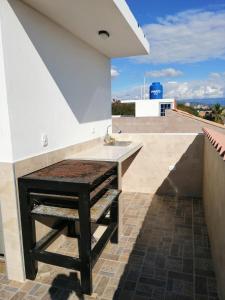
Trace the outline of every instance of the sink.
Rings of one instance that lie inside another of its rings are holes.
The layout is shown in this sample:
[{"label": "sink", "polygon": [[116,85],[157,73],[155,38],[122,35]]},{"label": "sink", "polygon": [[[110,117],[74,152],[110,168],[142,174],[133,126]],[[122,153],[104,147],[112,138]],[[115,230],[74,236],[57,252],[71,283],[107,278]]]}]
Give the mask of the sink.
[{"label": "sink", "polygon": [[106,146],[120,146],[124,147],[128,146],[133,142],[129,141],[114,141],[116,142],[105,144],[103,145]]}]

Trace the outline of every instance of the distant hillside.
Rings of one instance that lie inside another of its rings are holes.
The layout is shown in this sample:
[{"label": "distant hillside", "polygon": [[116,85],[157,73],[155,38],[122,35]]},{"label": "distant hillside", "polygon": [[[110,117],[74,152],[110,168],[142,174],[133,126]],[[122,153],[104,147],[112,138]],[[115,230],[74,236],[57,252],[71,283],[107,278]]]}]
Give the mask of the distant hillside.
[{"label": "distant hillside", "polygon": [[197,105],[198,104],[208,105],[211,106],[216,104],[220,104],[221,106],[225,106],[225,98],[207,98],[203,99],[178,99],[177,102],[179,104],[188,103]]}]

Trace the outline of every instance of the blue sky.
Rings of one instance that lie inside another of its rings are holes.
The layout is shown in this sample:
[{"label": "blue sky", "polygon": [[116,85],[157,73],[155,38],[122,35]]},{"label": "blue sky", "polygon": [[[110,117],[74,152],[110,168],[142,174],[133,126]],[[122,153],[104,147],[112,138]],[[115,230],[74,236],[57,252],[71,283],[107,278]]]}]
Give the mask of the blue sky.
[{"label": "blue sky", "polygon": [[115,59],[112,60],[112,95],[116,98],[139,98],[144,76],[145,74],[148,83],[155,81],[160,81],[164,84],[165,96],[180,99],[213,98],[225,97],[225,0],[190,0],[186,1],[178,0],[172,0],[168,1],[162,0],[153,1],[147,0],[126,0],[133,13],[142,27],[150,43],[151,51],[149,56]]}]

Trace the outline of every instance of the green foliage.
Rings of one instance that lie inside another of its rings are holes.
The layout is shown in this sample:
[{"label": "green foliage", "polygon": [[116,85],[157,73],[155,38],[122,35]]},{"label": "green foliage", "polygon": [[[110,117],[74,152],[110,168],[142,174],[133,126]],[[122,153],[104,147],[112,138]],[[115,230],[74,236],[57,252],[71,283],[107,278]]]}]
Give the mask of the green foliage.
[{"label": "green foliage", "polygon": [[214,121],[214,116],[213,118],[212,112],[206,112],[205,116],[203,118],[210,121]]},{"label": "green foliage", "polygon": [[198,116],[199,116],[198,111],[194,108],[191,106],[186,106],[183,104],[177,104],[177,109],[181,110],[193,115]]},{"label": "green foliage", "polygon": [[112,103],[112,115],[116,115],[131,116],[135,116],[135,103],[122,103],[118,101]]},{"label": "green foliage", "polygon": [[215,104],[212,108],[212,116],[214,121],[221,124],[224,124],[223,119],[223,118],[225,115],[223,111],[224,111],[224,108],[219,104]]},{"label": "green foliage", "polygon": [[211,112],[206,113],[206,116],[205,114],[204,119],[208,119],[207,120],[215,122],[220,124],[224,124],[224,119],[225,115],[224,111],[224,107],[223,107],[219,104],[215,104],[212,108]]}]

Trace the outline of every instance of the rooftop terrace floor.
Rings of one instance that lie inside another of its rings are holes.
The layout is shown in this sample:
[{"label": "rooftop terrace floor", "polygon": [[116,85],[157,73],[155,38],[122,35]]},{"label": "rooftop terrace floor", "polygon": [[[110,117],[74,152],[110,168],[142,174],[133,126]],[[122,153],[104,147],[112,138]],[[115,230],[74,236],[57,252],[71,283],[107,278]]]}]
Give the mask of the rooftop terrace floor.
[{"label": "rooftop terrace floor", "polygon": [[[0,299],[28,299],[40,299],[44,300],[51,299],[99,299],[103,300],[110,299],[133,299],[138,300],[151,299],[208,300],[219,299],[217,295],[216,281],[211,256],[206,224],[204,220],[204,214],[201,200],[170,197],[151,196],[147,194],[125,194],[121,195],[124,208],[123,221],[123,234],[119,245],[108,244],[94,268],[93,274],[94,286],[94,292],[91,297],[82,295],[80,291],[79,273],[61,268],[47,265],[43,265],[35,281],[28,281],[24,283],[9,281],[4,274],[0,274]],[[64,243],[57,252],[73,255],[76,247],[73,239],[66,238]]]}]

